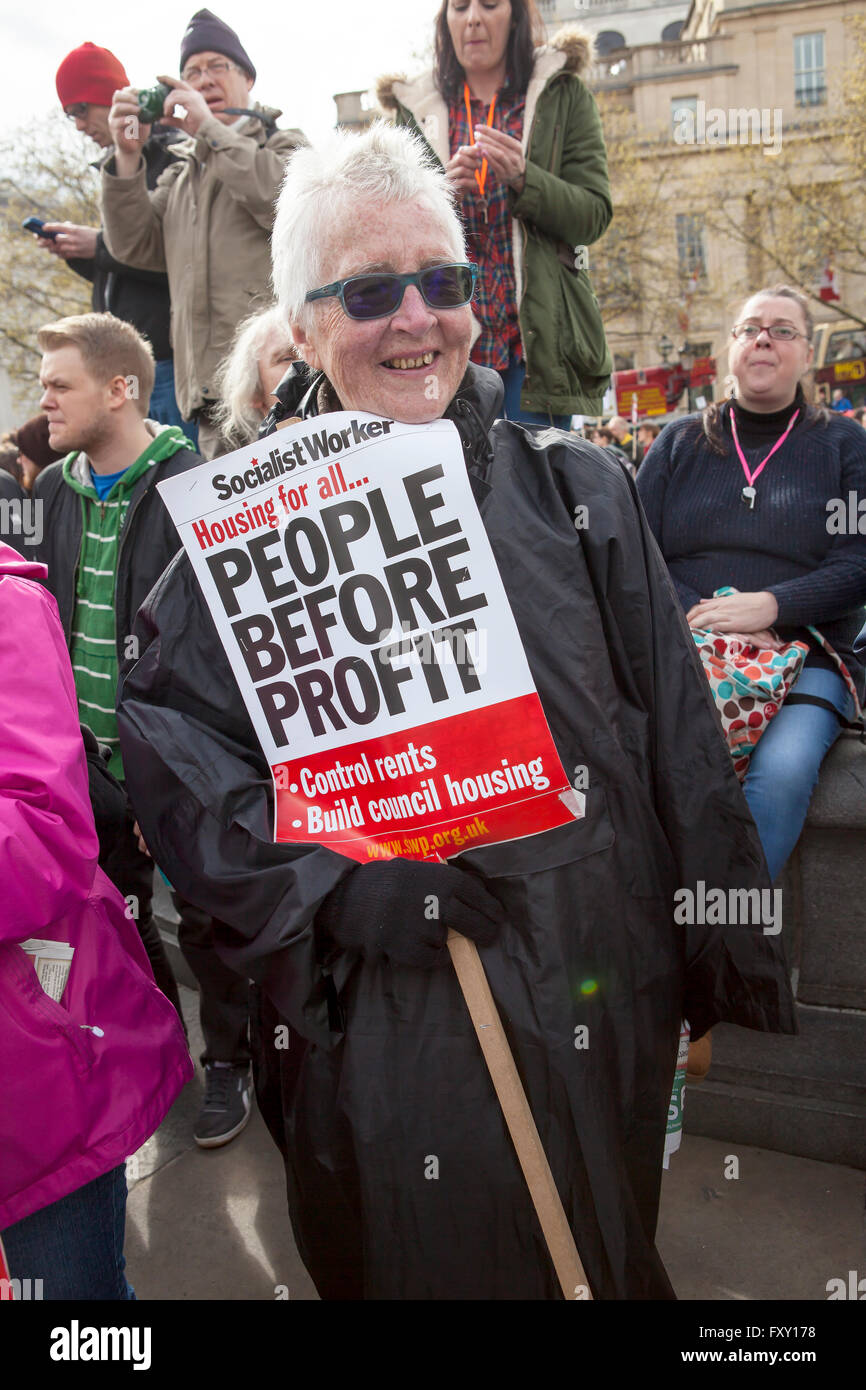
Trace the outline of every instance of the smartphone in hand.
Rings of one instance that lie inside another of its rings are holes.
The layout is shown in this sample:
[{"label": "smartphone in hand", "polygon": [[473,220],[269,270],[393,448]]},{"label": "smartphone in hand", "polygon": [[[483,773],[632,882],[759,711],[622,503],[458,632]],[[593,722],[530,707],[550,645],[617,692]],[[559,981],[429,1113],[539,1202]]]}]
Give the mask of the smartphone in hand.
[{"label": "smartphone in hand", "polygon": [[44,220],[34,216],[30,216],[22,224],[23,229],[31,232],[35,235],[50,240],[55,240],[57,236],[57,232],[46,232],[44,229],[45,225]]}]

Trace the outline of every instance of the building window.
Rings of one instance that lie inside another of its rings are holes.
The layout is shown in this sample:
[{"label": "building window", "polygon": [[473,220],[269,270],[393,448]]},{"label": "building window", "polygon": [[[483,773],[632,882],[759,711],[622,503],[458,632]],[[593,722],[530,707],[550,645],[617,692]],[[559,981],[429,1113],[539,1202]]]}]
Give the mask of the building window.
[{"label": "building window", "polygon": [[866,358],[866,331],[860,331],[848,329],[839,332],[831,333],[829,337],[825,360],[828,363],[853,359]]},{"label": "building window", "polygon": [[661,40],[664,42],[674,42],[679,39],[684,25],[684,21],[680,20],[668,24],[662,29]]},{"label": "building window", "polygon": [[688,214],[676,214],[676,238],[679,269],[681,276],[703,278],[706,274],[705,266],[706,262],[702,223],[699,217]]},{"label": "building window", "polygon": [[[680,127],[692,132],[692,138],[688,140],[681,140],[682,143],[694,143],[693,133],[695,129],[698,99],[696,95],[684,97],[671,98],[671,133],[675,137]],[[688,113],[691,113],[691,120]]]},{"label": "building window", "polygon": [[794,73],[795,105],[802,107],[811,106],[825,103],[827,98],[823,32],[796,36],[794,40]]},{"label": "building window", "polygon": [[626,41],[624,35],[618,31],[603,31],[596,35],[596,51],[599,57],[605,57],[610,53],[622,50],[626,47]]}]

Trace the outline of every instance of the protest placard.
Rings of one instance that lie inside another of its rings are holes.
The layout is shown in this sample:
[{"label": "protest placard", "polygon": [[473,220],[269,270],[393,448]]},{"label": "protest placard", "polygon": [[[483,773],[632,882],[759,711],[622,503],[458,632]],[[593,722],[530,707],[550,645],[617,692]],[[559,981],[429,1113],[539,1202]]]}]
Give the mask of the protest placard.
[{"label": "protest placard", "polygon": [[276,840],[324,844],[363,863],[376,857],[447,858],[469,847],[530,835],[567,822],[582,813],[581,797],[571,788],[553,744],[500,575],[472,492],[457,431],[449,421],[411,426],[357,412],[343,412],[301,421],[264,440],[159,484],[204,593],[274,779]]}]

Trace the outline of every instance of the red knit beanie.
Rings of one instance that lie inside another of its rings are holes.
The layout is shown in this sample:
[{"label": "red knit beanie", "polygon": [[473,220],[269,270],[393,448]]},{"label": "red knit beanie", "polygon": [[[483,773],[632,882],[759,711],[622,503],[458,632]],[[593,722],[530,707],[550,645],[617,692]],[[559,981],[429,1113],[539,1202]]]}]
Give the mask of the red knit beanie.
[{"label": "red knit beanie", "polygon": [[75,103],[82,102],[111,107],[114,91],[129,85],[129,79],[121,63],[109,50],[97,46],[90,42],[86,42],[66,56],[58,68],[56,75],[56,87],[61,104],[64,108]]}]

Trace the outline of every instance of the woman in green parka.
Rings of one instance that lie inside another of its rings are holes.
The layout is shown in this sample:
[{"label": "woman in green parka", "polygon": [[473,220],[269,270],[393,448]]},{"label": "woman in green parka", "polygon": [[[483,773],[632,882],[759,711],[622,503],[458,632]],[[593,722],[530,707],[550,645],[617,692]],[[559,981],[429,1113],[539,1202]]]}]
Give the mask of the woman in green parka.
[{"label": "woman in green parka", "polygon": [[376,85],[380,105],[400,123],[420,132],[444,169],[459,199],[471,255],[481,268],[474,307],[480,329],[471,360],[499,371],[505,387],[505,413],[507,418],[568,428],[572,413],[600,414],[612,364],[588,270],[588,248],[603,235],[613,216],[604,139],[595,100],[579,75],[592,59],[592,38],[576,26],[560,30],[548,46],[534,0],[443,0],[436,22],[434,68],[411,81],[385,76]]}]

